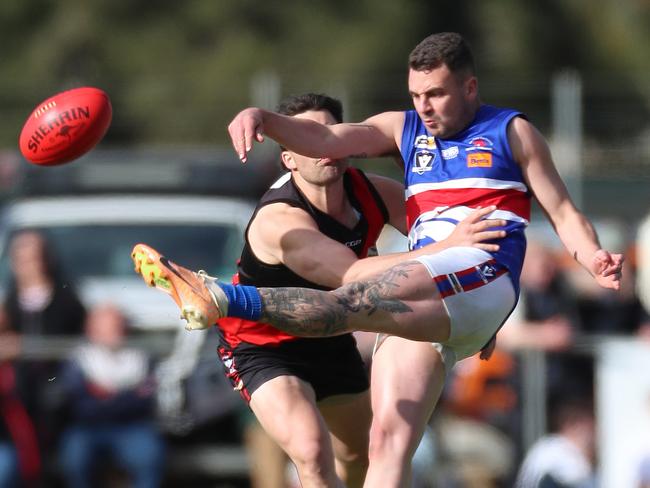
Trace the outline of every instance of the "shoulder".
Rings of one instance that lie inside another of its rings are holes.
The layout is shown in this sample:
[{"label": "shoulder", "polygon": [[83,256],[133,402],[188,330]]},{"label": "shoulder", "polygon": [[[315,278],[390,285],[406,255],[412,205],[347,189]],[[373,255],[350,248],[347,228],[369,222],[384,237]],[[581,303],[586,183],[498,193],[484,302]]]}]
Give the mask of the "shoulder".
[{"label": "shoulder", "polygon": [[513,155],[517,161],[521,163],[527,160],[532,156],[541,152],[546,154],[548,147],[546,141],[538,129],[529,121],[525,117],[515,116],[509,124],[507,130],[507,136],[513,152]]},{"label": "shoulder", "polygon": [[266,205],[259,210],[251,222],[249,229],[249,240],[251,245],[258,244],[264,244],[274,248],[278,246],[282,238],[286,233],[294,230],[303,228],[312,229],[319,229],[312,216],[305,210],[299,207],[292,206],[286,203],[279,202]]},{"label": "shoulder", "polygon": [[404,184],[392,178],[371,173],[367,173],[366,175],[368,179],[375,187],[381,194],[386,191],[393,192],[397,191],[402,193],[404,190]]},{"label": "shoulder", "polygon": [[278,229],[292,226],[295,221],[305,222],[313,222],[311,215],[304,209],[300,207],[291,205],[285,202],[274,202],[261,207],[251,222],[251,225],[255,225],[262,228]]}]

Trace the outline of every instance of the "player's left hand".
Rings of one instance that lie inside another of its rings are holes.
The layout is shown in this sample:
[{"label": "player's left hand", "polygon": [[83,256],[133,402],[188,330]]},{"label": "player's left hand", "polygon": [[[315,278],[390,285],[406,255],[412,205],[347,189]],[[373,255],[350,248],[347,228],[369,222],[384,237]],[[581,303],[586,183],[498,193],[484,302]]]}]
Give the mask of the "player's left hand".
[{"label": "player's left hand", "polygon": [[620,290],[620,284],[622,269],[624,258],[622,254],[612,254],[604,249],[600,249],[594,253],[592,260],[592,271],[597,282],[602,287],[616,290]]},{"label": "player's left hand", "polygon": [[484,208],[479,207],[470,213],[465,219],[461,220],[445,241],[450,247],[459,246],[475,247],[490,252],[497,252],[499,249],[499,245],[493,242],[485,242],[491,241],[505,237],[506,232],[502,230],[491,230],[495,228],[504,227],[507,222],[502,219],[486,219],[486,217],[498,208],[493,205]]}]

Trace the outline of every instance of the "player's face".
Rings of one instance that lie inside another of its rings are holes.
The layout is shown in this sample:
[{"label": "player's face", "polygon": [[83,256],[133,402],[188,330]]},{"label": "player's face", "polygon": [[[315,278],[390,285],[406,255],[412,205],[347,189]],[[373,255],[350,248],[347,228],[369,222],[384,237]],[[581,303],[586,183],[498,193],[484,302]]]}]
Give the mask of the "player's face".
[{"label": "player's face", "polygon": [[[327,158],[311,158],[303,156],[291,151],[285,151],[286,155],[283,155],[285,163],[289,168],[297,170],[301,177],[310,183],[317,185],[325,185],[336,181],[341,178],[348,166],[348,161],[345,159],[335,160]],[[293,117],[312,120],[327,125],[337,124],[337,121],[328,110],[311,110],[296,115]]]},{"label": "player's face", "polygon": [[409,90],[415,109],[431,135],[441,138],[447,138],[457,133],[467,126],[473,118],[478,103],[477,82],[475,77],[452,73],[445,64],[431,70],[422,71],[410,70],[408,80]]}]

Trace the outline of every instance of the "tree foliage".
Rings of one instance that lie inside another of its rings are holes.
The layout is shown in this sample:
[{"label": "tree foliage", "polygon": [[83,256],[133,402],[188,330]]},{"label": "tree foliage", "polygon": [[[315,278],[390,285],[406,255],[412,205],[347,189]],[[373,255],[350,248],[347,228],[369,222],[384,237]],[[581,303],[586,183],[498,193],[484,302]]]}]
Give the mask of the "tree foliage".
[{"label": "tree foliage", "polygon": [[552,70],[565,66],[617,74],[611,78],[632,92],[647,114],[650,99],[648,54],[650,15],[647,3],[640,0],[591,2],[587,0],[472,1],[378,0],[325,0],[272,2],[192,0],[183,1],[107,0],[3,0],[0,4],[0,108],[0,147],[13,147],[24,118],[35,104],[57,91],[80,85],[100,86],[112,96],[114,119],[107,141],[120,144],[173,143],[178,144],[225,143],[225,126],[234,113],[250,103],[251,81],[258,73],[275,72],[280,77],[282,94],[312,90],[327,91],[345,99],[350,118],[359,119],[375,111],[406,106],[406,56],[415,43],[432,31],[460,30],[473,44],[486,88],[506,97],[509,91],[501,86],[513,77],[547,83]]}]

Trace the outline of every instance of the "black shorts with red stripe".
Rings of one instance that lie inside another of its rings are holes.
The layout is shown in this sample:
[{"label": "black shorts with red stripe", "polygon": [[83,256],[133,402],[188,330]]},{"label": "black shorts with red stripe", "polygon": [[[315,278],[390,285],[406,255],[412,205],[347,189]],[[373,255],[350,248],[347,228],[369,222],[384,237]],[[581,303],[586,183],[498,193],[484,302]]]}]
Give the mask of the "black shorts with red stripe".
[{"label": "black shorts with red stripe", "polygon": [[266,382],[276,377],[286,375],[295,376],[310,384],[314,390],[317,401],[336,395],[361,393],[369,389],[369,380],[366,366],[357,348],[355,338],[350,334],[324,338],[299,338],[274,345],[256,345],[243,342],[232,348],[221,335],[218,352],[225,369],[225,373],[235,390],[239,391],[244,401],[249,402],[254,391]]}]

